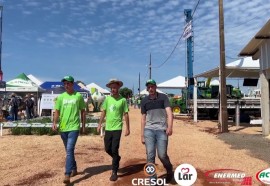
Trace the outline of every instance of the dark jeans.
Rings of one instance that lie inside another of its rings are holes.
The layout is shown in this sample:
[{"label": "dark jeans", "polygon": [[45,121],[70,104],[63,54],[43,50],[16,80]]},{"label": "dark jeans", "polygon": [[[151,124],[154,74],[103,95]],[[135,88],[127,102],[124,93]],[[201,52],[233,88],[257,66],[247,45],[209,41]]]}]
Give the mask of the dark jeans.
[{"label": "dark jeans", "polygon": [[105,145],[105,150],[112,158],[112,170],[117,172],[119,167],[119,162],[121,157],[119,155],[119,151],[120,141],[122,130],[116,130],[114,131],[105,131],[104,143]]},{"label": "dark jeans", "polygon": [[13,121],[17,121],[18,119],[18,107],[16,107],[12,106],[11,109],[11,113],[12,119]]},{"label": "dark jeans", "polygon": [[26,113],[27,119],[32,119],[32,108],[26,106]]}]

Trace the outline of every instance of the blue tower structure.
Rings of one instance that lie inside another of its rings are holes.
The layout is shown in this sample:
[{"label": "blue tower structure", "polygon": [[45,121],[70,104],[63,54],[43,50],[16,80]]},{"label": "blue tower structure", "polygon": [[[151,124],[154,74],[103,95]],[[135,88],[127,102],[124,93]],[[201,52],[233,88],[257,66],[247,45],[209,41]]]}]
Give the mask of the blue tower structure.
[{"label": "blue tower structure", "polygon": [[194,80],[193,75],[193,63],[194,59],[193,50],[193,44],[192,25],[192,16],[191,14],[192,10],[190,9],[186,9],[185,8],[184,13],[186,17],[185,22],[186,20],[186,25],[184,37],[186,38],[187,45],[187,99],[192,99],[193,97]]}]

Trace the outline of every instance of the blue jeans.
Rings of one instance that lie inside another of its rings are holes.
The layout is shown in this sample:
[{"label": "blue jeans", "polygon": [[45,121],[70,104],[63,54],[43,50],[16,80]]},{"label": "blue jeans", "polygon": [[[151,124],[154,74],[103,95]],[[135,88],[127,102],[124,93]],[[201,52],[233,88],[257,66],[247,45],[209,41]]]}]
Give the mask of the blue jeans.
[{"label": "blue jeans", "polygon": [[77,139],[79,135],[79,131],[71,131],[67,132],[61,132],[61,137],[65,147],[66,153],[66,160],[65,171],[65,175],[71,176],[70,175],[72,171],[73,170],[77,170],[77,164],[76,164],[74,152]]},{"label": "blue jeans", "polygon": [[144,129],[144,136],[146,149],[147,157],[147,163],[154,163],[155,165],[156,150],[159,158],[168,173],[172,172],[172,168],[173,168],[169,158],[167,154],[168,141],[168,137],[165,130],[158,130]]},{"label": "blue jeans", "polygon": [[18,107],[16,107],[12,106],[11,109],[11,113],[12,119],[13,121],[17,121],[18,119]]}]

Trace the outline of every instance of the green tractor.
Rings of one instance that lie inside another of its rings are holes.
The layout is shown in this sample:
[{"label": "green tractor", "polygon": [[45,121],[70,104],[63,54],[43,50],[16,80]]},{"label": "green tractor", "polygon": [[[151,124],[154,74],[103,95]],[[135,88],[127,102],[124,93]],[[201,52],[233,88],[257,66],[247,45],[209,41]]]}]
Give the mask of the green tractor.
[{"label": "green tractor", "polygon": [[181,98],[183,97],[178,97],[174,96],[176,97],[172,97],[169,99],[172,110],[173,113],[177,114],[182,113],[186,113],[186,103],[185,99]]},{"label": "green tractor", "polygon": [[[206,82],[202,81],[198,82],[198,98],[205,99],[211,99],[218,98],[219,94],[219,85],[210,85],[211,78],[208,78]],[[233,85],[226,85],[227,98],[235,99],[239,99],[243,97],[243,94],[242,94],[240,89],[232,86]]]},{"label": "green tractor", "polygon": [[188,112],[186,96],[187,91],[188,90],[184,89],[182,91],[182,96],[174,96],[169,98],[170,106],[171,104],[172,112],[175,114],[186,113]]}]

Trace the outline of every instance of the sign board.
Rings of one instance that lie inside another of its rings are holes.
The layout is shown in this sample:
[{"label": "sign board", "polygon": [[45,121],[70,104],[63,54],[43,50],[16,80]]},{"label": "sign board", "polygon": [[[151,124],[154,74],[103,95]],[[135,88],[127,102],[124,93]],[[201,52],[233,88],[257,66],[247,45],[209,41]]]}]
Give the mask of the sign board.
[{"label": "sign board", "polygon": [[54,109],[54,102],[55,98],[60,94],[42,94],[42,96],[40,104],[40,108],[43,109]]},{"label": "sign board", "polygon": [[184,29],[183,38],[185,40],[192,36],[192,21],[190,21],[185,25]]},{"label": "sign board", "polygon": [[[56,97],[60,95],[61,94],[42,94],[42,96],[40,104],[40,108],[41,110],[44,109],[54,109],[54,105],[55,103],[54,101]],[[86,92],[79,92],[83,97],[84,101],[87,102],[88,100],[88,93]]]},{"label": "sign board", "polygon": [[4,81],[0,81],[0,88],[6,88],[6,82]]}]

